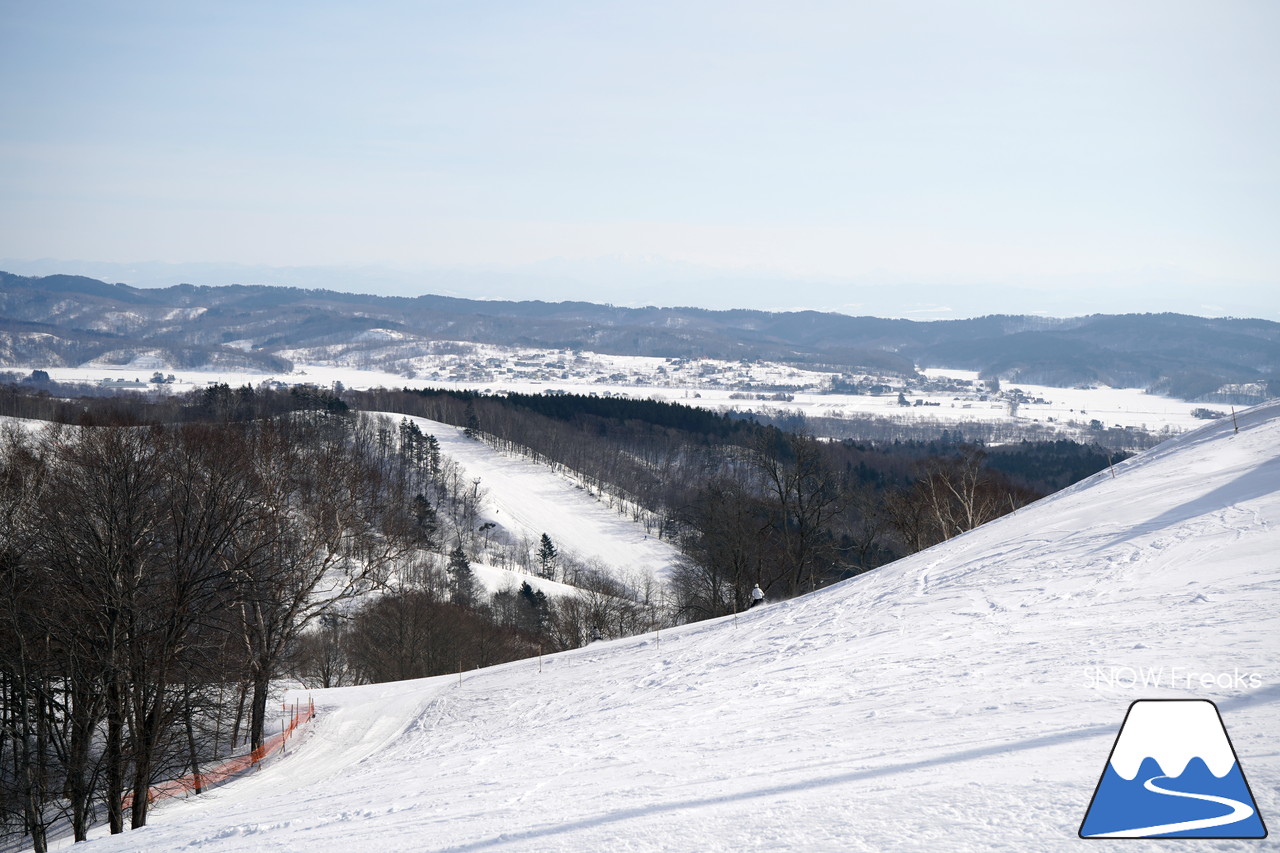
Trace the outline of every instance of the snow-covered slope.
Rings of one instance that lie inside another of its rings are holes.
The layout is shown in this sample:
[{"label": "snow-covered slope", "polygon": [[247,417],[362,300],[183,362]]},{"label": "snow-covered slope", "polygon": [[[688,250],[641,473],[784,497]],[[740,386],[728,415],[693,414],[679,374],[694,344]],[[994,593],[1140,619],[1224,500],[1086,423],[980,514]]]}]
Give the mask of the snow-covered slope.
[{"label": "snow-covered slope", "polygon": [[[161,805],[146,829],[91,843],[89,850],[526,851],[697,851],[1066,850],[1089,844],[1075,837],[1129,704],[1134,698],[1206,698],[1216,700],[1264,820],[1280,819],[1280,408],[1274,404],[1241,415],[1239,432],[1219,421],[997,522],[891,566],[810,596],[676,631],[594,645],[550,658],[437,679],[316,692],[320,715],[286,758],[204,797]],[[1277,843],[1178,841],[1180,849],[1250,850]],[[1134,841],[1126,849],[1166,849],[1160,842]]]},{"label": "snow-covered slope", "polygon": [[[554,474],[548,467],[531,460],[499,453],[486,443],[466,437],[462,428],[422,418],[410,418],[424,433],[436,436],[442,453],[459,463],[467,479],[478,478],[485,496],[479,513],[483,519],[496,523],[516,539],[525,538],[536,544],[545,532],[561,552],[571,553],[582,560],[599,563],[622,575],[651,573],[659,578],[666,575],[679,557],[679,551],[669,542],[647,534],[642,526],[605,505],[569,478]],[[382,413],[397,421],[404,416]]]}]

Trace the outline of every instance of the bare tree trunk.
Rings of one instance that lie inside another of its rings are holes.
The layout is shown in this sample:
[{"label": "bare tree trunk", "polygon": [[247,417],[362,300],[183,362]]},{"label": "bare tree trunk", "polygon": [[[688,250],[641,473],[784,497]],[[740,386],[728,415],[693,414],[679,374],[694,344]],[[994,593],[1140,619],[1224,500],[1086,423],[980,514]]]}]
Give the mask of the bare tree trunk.
[{"label": "bare tree trunk", "polygon": [[184,715],[190,768],[193,777],[195,793],[198,795],[202,793],[203,789],[197,746],[194,730],[193,713],[190,699],[191,695],[191,687],[188,682],[184,687]]},{"label": "bare tree trunk", "polygon": [[264,747],[265,737],[266,710],[270,689],[270,675],[269,670],[261,669],[254,673],[250,723],[251,747],[255,751]]},{"label": "bare tree trunk", "polygon": [[73,835],[76,841],[86,841],[91,822],[94,783],[91,755],[101,717],[102,701],[99,692],[101,685],[90,680],[83,671],[78,669],[70,675],[66,703],[70,733],[68,753],[66,761],[67,791],[71,802]]},{"label": "bare tree trunk", "polygon": [[124,781],[125,777],[124,738],[124,697],[118,674],[114,672],[109,675],[107,691],[107,729],[104,748],[106,799],[109,827],[112,835],[124,832],[123,815]]},{"label": "bare tree trunk", "polygon": [[249,683],[247,679],[242,679],[239,685],[238,697],[235,717],[232,729],[231,738],[231,748],[233,753],[238,747],[240,740],[240,733],[244,717],[246,699],[249,688]]},{"label": "bare tree trunk", "polygon": [[47,849],[45,814],[45,791],[43,766],[43,739],[39,732],[39,720],[33,719],[32,704],[44,705],[30,701],[36,694],[28,668],[26,654],[20,647],[21,660],[19,664],[18,681],[20,696],[17,724],[16,755],[25,827],[31,838],[35,853],[44,853]]}]

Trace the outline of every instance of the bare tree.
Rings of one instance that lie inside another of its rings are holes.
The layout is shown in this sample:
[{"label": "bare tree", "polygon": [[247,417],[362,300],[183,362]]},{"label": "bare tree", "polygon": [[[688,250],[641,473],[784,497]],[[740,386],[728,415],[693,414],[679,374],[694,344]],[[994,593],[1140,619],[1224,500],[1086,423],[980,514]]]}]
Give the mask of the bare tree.
[{"label": "bare tree", "polygon": [[34,553],[38,536],[37,505],[44,487],[45,466],[38,449],[19,431],[8,429],[0,433],[0,549],[0,697],[4,701],[0,709],[0,802],[7,823],[11,815],[18,818],[35,851],[47,850],[47,831],[53,820],[49,808],[57,790],[51,741],[52,717],[48,703],[54,689],[50,642],[39,642],[48,579]]},{"label": "bare tree", "polygon": [[[54,585],[79,616],[76,644],[93,655],[78,671],[88,678],[99,679],[104,698],[106,727],[103,743],[104,780],[108,822],[113,833],[124,831],[122,806],[134,749],[127,739],[135,689],[146,690],[147,662],[141,647],[149,631],[148,565],[154,563],[161,467],[151,428],[90,428],[50,437],[61,463],[51,471],[48,498],[42,503],[43,558],[55,575]],[[133,815],[135,823],[145,820],[145,808]],[[138,788],[138,773],[128,787]]]},{"label": "bare tree", "polygon": [[924,474],[921,480],[924,500],[942,538],[950,538],[994,519],[1024,504],[1026,500],[1019,490],[1010,487],[1004,479],[985,467],[986,452],[979,447],[966,446],[957,457],[933,459],[926,463]]},{"label": "bare tree", "polygon": [[252,537],[243,545],[237,558],[241,623],[251,692],[250,737],[253,748],[262,746],[270,681],[301,632],[321,615],[340,603],[377,588],[389,566],[410,549],[403,536],[408,530],[408,497],[400,494],[391,499],[381,492],[376,469],[367,458],[349,452],[342,442],[314,427],[267,421],[259,426],[253,457],[263,513]]},{"label": "bare tree", "polygon": [[816,588],[819,578],[833,562],[827,523],[840,510],[840,490],[833,473],[825,462],[819,442],[812,437],[769,429],[759,433],[752,447],[753,458],[776,509],[772,532],[779,538],[786,567],[784,579],[788,592],[796,593]]},{"label": "bare tree", "polygon": [[925,459],[920,465],[917,478],[910,488],[894,491],[886,498],[886,511],[890,521],[910,552],[918,551],[965,532],[1014,510],[1035,499],[1036,495],[1031,491],[1013,486],[1006,478],[985,466],[986,451],[979,447],[965,445],[957,455]]},{"label": "bare tree", "polygon": [[677,607],[682,618],[688,620],[710,618],[746,609],[749,591],[755,582],[767,587],[783,581],[784,559],[773,546],[773,540],[761,532],[770,525],[773,510],[761,496],[753,493],[738,478],[714,477],[702,488],[684,515],[689,533],[682,542],[686,554],[676,568],[671,579]]}]

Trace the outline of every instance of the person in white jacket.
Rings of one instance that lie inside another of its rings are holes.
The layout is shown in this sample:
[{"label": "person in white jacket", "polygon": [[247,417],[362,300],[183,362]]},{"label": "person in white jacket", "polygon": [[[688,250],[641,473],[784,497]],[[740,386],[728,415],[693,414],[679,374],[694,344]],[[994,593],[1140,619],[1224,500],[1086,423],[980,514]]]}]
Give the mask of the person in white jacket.
[{"label": "person in white jacket", "polygon": [[750,593],[752,601],[748,609],[749,609],[763,602],[765,596],[763,591],[757,582],[754,586]]}]

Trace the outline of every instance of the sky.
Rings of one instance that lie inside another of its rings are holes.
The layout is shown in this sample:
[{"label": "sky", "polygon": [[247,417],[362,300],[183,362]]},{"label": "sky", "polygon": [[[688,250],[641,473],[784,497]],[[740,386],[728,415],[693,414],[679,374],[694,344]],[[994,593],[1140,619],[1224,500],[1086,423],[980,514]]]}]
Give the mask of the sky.
[{"label": "sky", "polygon": [[379,292],[446,292],[482,298],[531,298],[961,316],[1009,310],[1063,314],[1142,310],[1280,317],[1280,3],[1159,0],[840,2],[555,2],[91,2],[0,2],[0,268],[31,274],[70,270],[145,286],[169,283],[302,283]]}]

